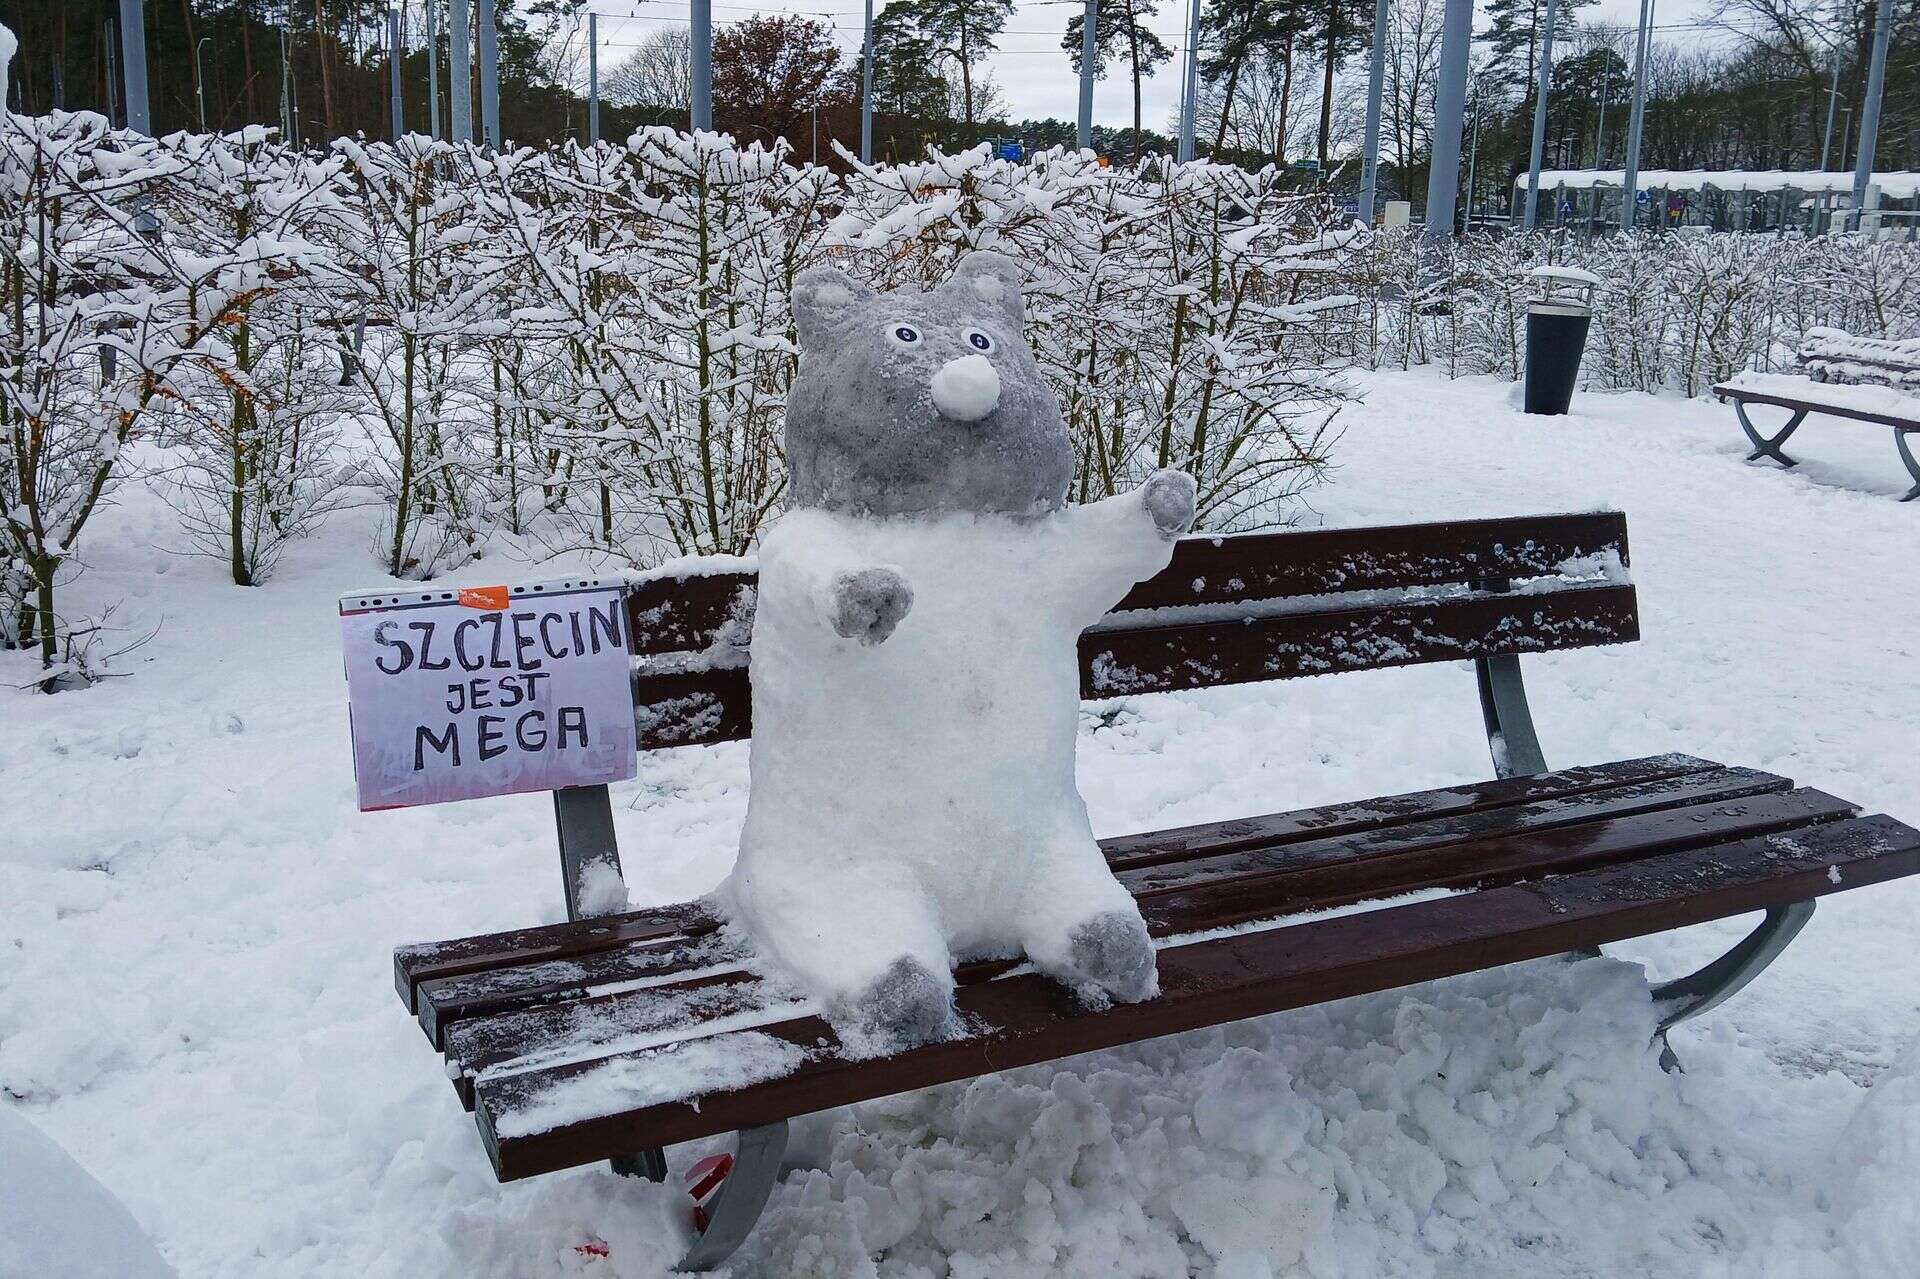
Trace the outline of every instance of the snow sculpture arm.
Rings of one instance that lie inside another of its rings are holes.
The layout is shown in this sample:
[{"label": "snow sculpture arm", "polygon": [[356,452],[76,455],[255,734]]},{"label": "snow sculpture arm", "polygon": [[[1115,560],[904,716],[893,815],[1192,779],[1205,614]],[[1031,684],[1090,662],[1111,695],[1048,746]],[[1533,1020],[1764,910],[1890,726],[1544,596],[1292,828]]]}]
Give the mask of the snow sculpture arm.
[{"label": "snow sculpture arm", "polygon": [[898,566],[866,562],[833,527],[830,519],[803,512],[790,517],[766,547],[766,556],[779,562],[789,587],[832,632],[869,646],[885,641],[913,605],[913,589]]},{"label": "snow sculpture arm", "polygon": [[1069,531],[1068,544],[1057,557],[1075,596],[1085,605],[1086,623],[1090,625],[1122,598],[1132,585],[1164,569],[1170,561],[1173,545],[1191,526],[1195,513],[1196,485],[1191,475],[1175,469],[1156,472],[1140,488],[1091,504],[1071,508],[1063,514]]}]

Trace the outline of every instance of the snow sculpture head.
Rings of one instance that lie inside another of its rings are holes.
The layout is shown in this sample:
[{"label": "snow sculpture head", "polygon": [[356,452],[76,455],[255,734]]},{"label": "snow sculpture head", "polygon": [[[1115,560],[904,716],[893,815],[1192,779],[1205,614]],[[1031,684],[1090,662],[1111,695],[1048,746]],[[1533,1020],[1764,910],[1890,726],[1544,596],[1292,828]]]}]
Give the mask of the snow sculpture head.
[{"label": "snow sculpture head", "polygon": [[975,252],[961,261],[952,279],[930,293],[876,292],[834,267],[812,267],[796,279],[793,302],[801,351],[799,370],[788,400],[786,432],[792,504],[858,515],[891,516],[956,511],[1035,517],[1062,508],[1073,458],[1057,399],[1044,382],[1022,332],[1024,316],[1018,271],[1012,260],[993,252]]}]

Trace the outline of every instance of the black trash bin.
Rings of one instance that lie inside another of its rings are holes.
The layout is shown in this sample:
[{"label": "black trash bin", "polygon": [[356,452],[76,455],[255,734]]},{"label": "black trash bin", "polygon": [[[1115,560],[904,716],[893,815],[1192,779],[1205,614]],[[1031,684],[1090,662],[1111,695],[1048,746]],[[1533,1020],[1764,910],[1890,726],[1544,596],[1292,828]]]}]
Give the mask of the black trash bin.
[{"label": "black trash bin", "polygon": [[1540,300],[1528,304],[1524,399],[1524,413],[1544,415],[1566,415],[1578,378],[1579,367],[1591,321],[1591,306],[1563,300]]}]

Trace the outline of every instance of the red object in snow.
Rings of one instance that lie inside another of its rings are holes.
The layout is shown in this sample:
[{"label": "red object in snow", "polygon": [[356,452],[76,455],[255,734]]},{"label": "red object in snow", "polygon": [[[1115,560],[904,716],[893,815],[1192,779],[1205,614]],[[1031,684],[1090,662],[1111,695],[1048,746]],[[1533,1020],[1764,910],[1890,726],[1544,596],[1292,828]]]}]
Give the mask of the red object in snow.
[{"label": "red object in snow", "polygon": [[696,1233],[704,1234],[710,1222],[710,1217],[703,1202],[715,1191],[730,1172],[735,1159],[731,1153],[721,1153],[703,1159],[695,1163],[685,1174],[685,1179],[689,1184],[689,1194],[694,1199],[693,1218]]},{"label": "red object in snow", "polygon": [[586,1256],[604,1258],[610,1256],[610,1248],[604,1242],[594,1241],[576,1245],[576,1252]]}]

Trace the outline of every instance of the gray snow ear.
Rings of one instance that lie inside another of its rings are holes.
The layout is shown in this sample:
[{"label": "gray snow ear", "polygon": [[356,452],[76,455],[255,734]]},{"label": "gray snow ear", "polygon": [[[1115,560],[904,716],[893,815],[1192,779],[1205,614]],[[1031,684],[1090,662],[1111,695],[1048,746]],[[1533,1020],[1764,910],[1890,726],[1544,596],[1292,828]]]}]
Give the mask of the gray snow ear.
[{"label": "gray snow ear", "polygon": [[1016,331],[1025,324],[1021,274],[1013,260],[997,251],[975,251],[959,262],[951,279],[940,287],[941,292],[995,308],[1003,313]]},{"label": "gray snow ear", "polygon": [[873,298],[873,291],[837,267],[818,264],[803,271],[795,278],[792,305],[801,347],[814,346],[855,313],[860,306]]}]

